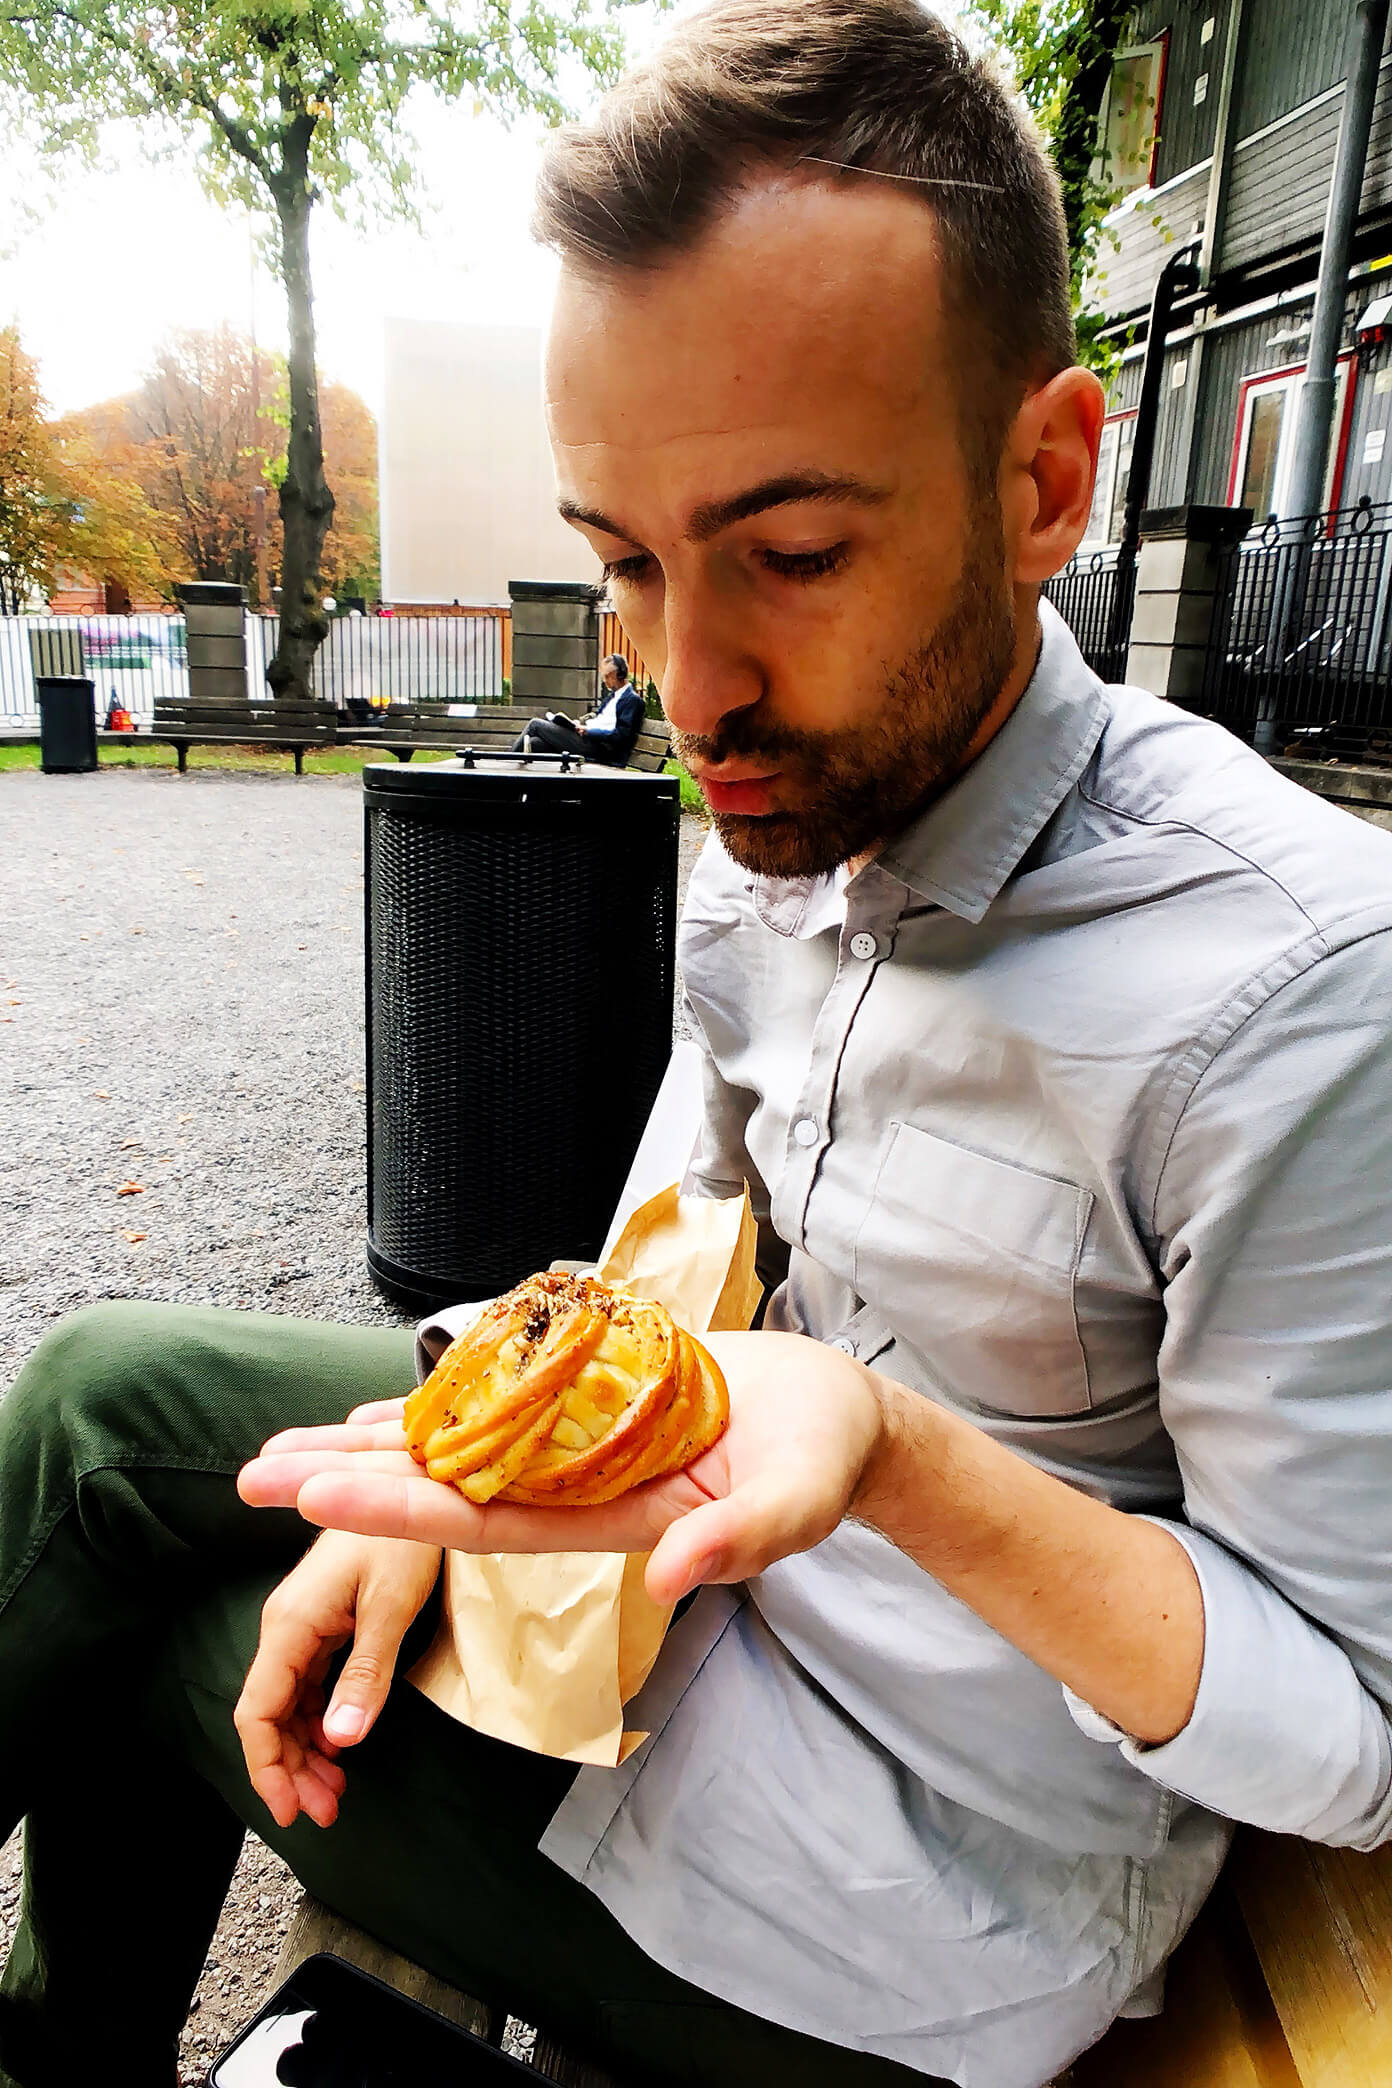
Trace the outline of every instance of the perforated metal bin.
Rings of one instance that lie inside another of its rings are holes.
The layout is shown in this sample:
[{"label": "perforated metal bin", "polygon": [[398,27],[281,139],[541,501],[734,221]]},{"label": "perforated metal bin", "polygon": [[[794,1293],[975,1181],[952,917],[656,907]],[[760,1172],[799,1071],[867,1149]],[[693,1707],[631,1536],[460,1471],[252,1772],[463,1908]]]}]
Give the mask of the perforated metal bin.
[{"label": "perforated metal bin", "polygon": [[365,767],[369,1267],[380,1288],[417,1310],[495,1293],[557,1258],[597,1254],[671,1052],[679,801],[676,778],[554,763],[456,760],[425,767],[376,765]]}]

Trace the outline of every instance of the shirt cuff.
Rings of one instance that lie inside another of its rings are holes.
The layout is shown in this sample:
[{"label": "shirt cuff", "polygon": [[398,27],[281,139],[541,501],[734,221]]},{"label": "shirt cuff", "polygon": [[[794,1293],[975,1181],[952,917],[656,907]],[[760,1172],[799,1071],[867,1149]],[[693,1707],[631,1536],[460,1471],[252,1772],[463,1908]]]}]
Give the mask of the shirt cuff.
[{"label": "shirt cuff", "polygon": [[1333,1844],[1372,1848],[1392,1833],[1392,1749],[1386,1713],[1362,1684],[1343,1650],[1254,1571],[1211,1537],[1161,1517],[1147,1517],[1182,1543],[1199,1579],[1205,1615],[1205,1647],[1199,1687],[1190,1720],[1176,1737],[1155,1746],[1137,1741],[1065,1688],[1064,1699],[1074,1722],[1092,1739],[1119,1745],[1125,1758],[1161,1785],[1228,1818]]}]

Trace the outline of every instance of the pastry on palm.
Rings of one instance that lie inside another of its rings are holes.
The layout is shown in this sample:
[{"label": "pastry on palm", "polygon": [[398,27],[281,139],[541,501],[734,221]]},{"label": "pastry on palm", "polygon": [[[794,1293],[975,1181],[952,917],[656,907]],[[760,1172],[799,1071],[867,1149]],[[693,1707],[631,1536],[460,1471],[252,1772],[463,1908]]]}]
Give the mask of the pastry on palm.
[{"label": "pastry on palm", "polygon": [[532,1277],[499,1299],[447,1349],[429,1377],[407,1401],[404,1416],[408,1449],[432,1477],[450,1484],[478,1504],[495,1498],[537,1506],[595,1505],[686,1466],[716,1441],[728,1422],[728,1394],[720,1369],[698,1342],[676,1325],[662,1306],[584,1277],[550,1273]]}]

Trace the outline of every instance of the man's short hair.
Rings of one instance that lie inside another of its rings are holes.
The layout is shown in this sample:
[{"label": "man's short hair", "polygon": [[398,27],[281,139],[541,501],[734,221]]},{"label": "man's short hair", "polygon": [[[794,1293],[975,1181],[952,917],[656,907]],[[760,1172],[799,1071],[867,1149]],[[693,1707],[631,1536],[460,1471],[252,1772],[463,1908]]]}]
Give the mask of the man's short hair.
[{"label": "man's short hair", "polygon": [[630,671],[628,662],[624,655],[612,653],[604,658],[604,666],[615,670],[621,683],[629,679]]},{"label": "man's short hair", "polygon": [[718,0],[677,25],[652,58],[624,76],[589,121],[556,132],[543,158],[534,224],[537,237],[579,266],[644,270],[695,244],[752,173],[810,160],[897,178],[922,197],[936,221],[958,379],[958,408],[968,460],[994,471],[1006,430],[1026,391],[1070,365],[1075,356],[1066,232],[1057,177],[1028,115],[1011,97],[989,60],[974,57],[945,25],[915,0]]}]

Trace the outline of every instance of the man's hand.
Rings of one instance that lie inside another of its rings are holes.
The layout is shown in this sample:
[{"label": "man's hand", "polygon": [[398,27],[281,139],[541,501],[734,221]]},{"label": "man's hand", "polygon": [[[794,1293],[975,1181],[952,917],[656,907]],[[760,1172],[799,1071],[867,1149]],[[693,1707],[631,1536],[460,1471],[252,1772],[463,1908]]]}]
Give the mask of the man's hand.
[{"label": "man's hand", "polygon": [[847,1513],[881,1431],[881,1411],[871,1374],[839,1351],[801,1336],[761,1333],[704,1336],[730,1387],[731,1423],[721,1441],[685,1471],[594,1508],[527,1508],[499,1502],[480,1508],[425,1474],[404,1449],[399,1412],[371,1421],[356,1416],[343,1426],[288,1431],[272,1439],[240,1475],[239,1490],[251,1505],[295,1506],[308,1520],[342,1530],[416,1540],[469,1552],[651,1551],[646,1584],[655,1601],[671,1604],[702,1582],[740,1582],[778,1559],[821,1542]]},{"label": "man's hand", "polygon": [[1041,1667],[1138,1740],[1163,1743],[1185,1726],[1195,1701],[1204,1650],[1204,1600],[1188,1553],[1168,1530],[1095,1500],[1031,1463],[962,1417],[805,1336],[761,1333],[705,1337],[731,1390],[731,1424],[722,1440],[687,1470],[594,1508],[477,1507],[425,1475],[404,1450],[399,1417],[278,1435],[240,1475],[242,1497],[254,1505],[294,1506],[313,1523],[478,1552],[652,1551],[645,1580],[653,1599],[669,1605],[702,1582],[739,1581],[821,1541],[851,1512],[877,1530]]},{"label": "man's hand", "polygon": [[[269,1597],[263,1609],[260,1642],[234,1714],[252,1784],[279,1826],[287,1828],[302,1811],[323,1828],[334,1822],[346,1780],[337,1755],[369,1731],[387,1697],[402,1639],[432,1591],[441,1558],[436,1545],[327,1531]],[[325,1707],[324,1683],[332,1656],[351,1639],[352,1649]]]}]

